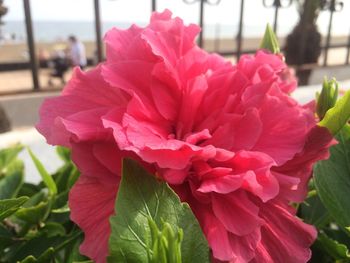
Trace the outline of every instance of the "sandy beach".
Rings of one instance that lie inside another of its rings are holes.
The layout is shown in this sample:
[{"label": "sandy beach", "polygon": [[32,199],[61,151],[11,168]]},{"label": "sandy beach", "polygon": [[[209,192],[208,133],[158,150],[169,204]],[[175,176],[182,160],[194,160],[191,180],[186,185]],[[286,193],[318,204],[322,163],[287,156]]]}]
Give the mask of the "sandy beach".
[{"label": "sandy beach", "polygon": [[[30,91],[32,88],[31,71],[29,70],[5,71],[0,73],[0,93],[14,93],[18,91]],[[25,43],[18,44],[0,44],[0,63],[17,62],[23,62],[28,61],[27,47]],[[205,49],[211,52],[226,52],[236,50],[236,42],[232,39],[221,39],[220,41],[212,39],[207,39],[204,43]],[[347,52],[346,48],[329,49],[328,64],[331,65],[344,65]],[[54,86],[47,86],[50,73],[50,69],[40,69],[39,74],[39,79],[40,85],[43,90],[52,90],[62,88],[60,81],[54,79]],[[50,54],[57,48],[63,49],[67,46],[65,42],[59,42],[55,43],[37,43],[36,46],[37,54],[42,53]],[[244,39],[242,44],[243,50],[255,50],[259,47],[260,39],[256,38],[251,38],[247,39]],[[347,69],[348,73],[339,73],[337,69],[326,68],[328,69],[327,75],[336,77],[341,80],[350,79],[350,68]],[[96,47],[94,42],[90,41],[91,42],[84,42],[86,49],[87,57],[93,58]],[[320,83],[325,73],[316,73],[316,77],[311,78],[310,84]],[[345,44],[348,38],[344,37],[338,37],[332,39],[332,44]],[[65,74],[65,79],[68,80],[71,74],[71,69]],[[227,58],[233,62],[235,62],[235,56],[227,56]],[[319,65],[322,65],[324,57],[322,54],[319,60]],[[284,45],[285,39],[281,37],[280,41],[282,48]]]},{"label": "sandy beach", "polygon": [[[23,62],[28,60],[27,47],[26,43],[2,43],[0,46],[0,63],[15,62]],[[204,47],[207,51],[212,52],[222,52],[235,51],[237,47],[237,43],[235,39],[229,39],[205,39],[204,43]],[[67,46],[67,42],[53,42],[44,43],[40,42],[36,44],[37,55],[38,54],[42,53],[51,54],[56,48],[63,49]],[[244,38],[242,42],[242,50],[254,50],[258,48],[261,40],[260,38]],[[86,49],[86,53],[89,58],[92,58],[96,49],[95,41],[85,41],[84,44]],[[338,37],[333,37],[331,43],[332,44],[347,44],[347,36],[340,36]],[[279,38],[279,41],[282,48],[285,44],[285,38]],[[346,48],[340,48],[336,50],[344,49],[346,53]],[[325,39],[323,39],[323,43],[325,43]]]}]

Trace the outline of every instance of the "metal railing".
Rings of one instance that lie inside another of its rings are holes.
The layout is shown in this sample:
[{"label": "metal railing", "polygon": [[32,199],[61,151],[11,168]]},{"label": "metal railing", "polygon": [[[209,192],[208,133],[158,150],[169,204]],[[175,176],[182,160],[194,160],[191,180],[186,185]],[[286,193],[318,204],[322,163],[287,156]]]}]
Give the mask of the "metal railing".
[{"label": "metal railing", "polygon": [[[32,82],[33,87],[32,91],[39,91],[41,90],[38,78],[39,67],[36,54],[35,41],[33,30],[30,4],[30,0],[23,0],[27,39],[27,44],[29,56],[29,63],[11,63],[12,67],[0,64],[0,71],[2,71],[17,68],[21,69],[28,68],[31,70]],[[343,1],[333,0],[319,0],[322,6],[321,11],[328,11],[330,15],[325,45],[321,46],[324,53],[324,59],[321,66],[328,66],[328,54],[330,49],[339,48],[346,48],[347,50],[343,65],[349,65],[350,53],[350,32],[348,36],[347,43],[335,44],[331,44],[332,32],[332,26],[334,14],[342,11],[344,6]],[[242,45],[244,38],[245,0],[240,0],[239,16],[238,23],[237,34],[233,37],[236,42],[236,47],[234,50],[224,51],[218,51],[219,54],[226,56],[234,56],[239,57],[244,52],[250,53],[255,51],[243,49]],[[204,44],[205,24],[205,8],[216,5],[220,5],[221,0],[181,0],[187,4],[198,4],[199,16],[198,24],[204,29],[200,33],[198,39],[198,45],[202,48]],[[103,59],[103,44],[101,38],[101,25],[100,0],[92,0],[94,5],[94,16],[96,52],[98,61],[101,62]],[[277,33],[279,12],[283,8],[290,8],[292,4],[293,0],[261,0],[264,7],[267,8],[274,8],[274,17],[273,28]],[[156,0],[150,0],[150,11],[157,11],[157,4]],[[310,68],[310,65],[297,65],[301,68]]]}]

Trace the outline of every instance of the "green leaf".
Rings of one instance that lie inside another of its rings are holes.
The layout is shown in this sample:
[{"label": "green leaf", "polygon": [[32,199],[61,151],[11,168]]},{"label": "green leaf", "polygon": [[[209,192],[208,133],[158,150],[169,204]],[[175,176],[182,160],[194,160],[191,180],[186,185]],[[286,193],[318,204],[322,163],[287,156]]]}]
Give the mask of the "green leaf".
[{"label": "green leaf", "polygon": [[67,191],[62,192],[56,196],[55,201],[53,205],[53,209],[59,209],[63,207],[66,207],[67,205],[68,200],[69,190],[65,190]]},{"label": "green leaf", "polygon": [[28,151],[37,169],[49,191],[51,195],[56,195],[57,193],[57,188],[55,183],[53,179],[46,170],[43,165],[37,158],[29,148]]},{"label": "green leaf", "polygon": [[40,202],[40,203],[32,207],[26,208],[22,208],[18,210],[15,214],[16,217],[31,224],[37,224],[41,222],[42,222],[46,215],[49,208],[48,206],[48,202]]},{"label": "green leaf", "polygon": [[32,255],[28,256],[23,260],[19,263],[44,263],[51,262],[53,258],[55,250],[53,249],[55,248],[50,247],[41,255],[39,256],[41,257],[36,258],[33,256]]},{"label": "green leaf", "polygon": [[73,232],[68,236],[64,237],[64,241],[62,242],[57,246],[55,248],[56,251],[61,251],[61,250],[71,246],[72,245],[78,240],[81,240],[83,233],[79,230]]},{"label": "green leaf", "polygon": [[116,216],[111,217],[110,221],[112,230],[109,242],[110,257],[108,259],[109,262],[148,262],[147,254],[150,247],[152,237],[148,219],[151,218],[157,225],[161,225],[162,221],[169,223],[173,230],[177,232],[180,228],[183,229],[183,239],[181,247],[182,262],[204,263],[209,261],[209,251],[206,240],[197,221],[188,205],[180,201],[178,197],[168,185],[164,182],[159,181],[152,175],[147,172],[134,161],[130,160],[124,160],[123,165],[123,174],[115,207],[116,211],[118,211]]},{"label": "green leaf", "polygon": [[13,237],[14,237],[12,232],[6,227],[4,225],[0,224],[0,262],[1,260],[1,253],[2,255],[4,253],[4,249],[8,246],[13,242]]},{"label": "green leaf", "polygon": [[25,196],[20,197],[15,199],[6,199],[0,200],[0,221],[4,220],[6,218],[16,212],[29,198]]},{"label": "green leaf", "polygon": [[20,189],[18,193],[18,196],[28,196],[30,197],[34,195],[42,189],[38,186],[34,184],[24,182]]},{"label": "green leaf", "polygon": [[56,151],[59,157],[65,162],[71,162],[71,154],[69,149],[65,147],[59,146],[57,148],[56,146]]},{"label": "green leaf", "polygon": [[331,147],[330,151],[331,155],[328,160],[319,161],[314,168],[314,180],[318,195],[325,206],[333,217],[341,226],[346,227],[350,226],[350,204],[349,200],[350,186],[350,130],[349,126],[345,126],[338,134],[336,137],[339,143],[336,145]]},{"label": "green leaf", "polygon": [[280,50],[278,41],[276,36],[273,30],[269,24],[267,24],[263,38],[261,42],[260,47],[262,49],[266,49],[270,51],[275,54],[280,53]]},{"label": "green leaf", "polygon": [[29,255],[31,256],[27,256],[24,260],[20,261],[20,263],[36,263],[37,261],[37,259],[33,256]]},{"label": "green leaf", "polygon": [[7,170],[5,175],[1,177],[0,178],[0,199],[8,199],[16,197],[23,183],[24,179],[23,169],[23,165],[22,161],[18,160],[16,160],[11,163],[11,165],[7,166],[8,170]]},{"label": "green leaf", "polygon": [[74,166],[70,163],[68,163],[63,166],[52,176],[56,184],[58,193],[62,192],[68,189],[68,182],[70,175],[72,172],[74,168]]},{"label": "green leaf", "polygon": [[56,196],[55,201],[52,206],[52,208],[50,216],[50,220],[53,220],[62,224],[66,222],[70,222],[69,215],[69,209],[67,209],[68,195],[69,191],[67,189],[66,191],[61,193]]},{"label": "green leaf", "polygon": [[[46,214],[43,208],[41,203],[48,203],[47,194],[43,190],[30,197],[28,201],[24,203],[21,209],[20,209],[8,219],[16,225],[16,229],[18,236],[24,237],[28,231],[33,227],[33,224],[36,225],[41,222],[45,219],[49,210],[49,204],[47,207]],[[16,216],[16,213],[21,210],[20,217],[21,217],[24,212],[23,219],[22,219]],[[33,215],[34,213],[34,217],[27,220],[27,216]],[[29,208],[29,214],[25,213]],[[34,218],[40,218],[41,219],[34,219]],[[41,214],[41,216],[38,215]]]},{"label": "green leaf", "polygon": [[306,201],[300,205],[299,210],[299,214],[298,214],[305,222],[313,225],[317,227],[317,228],[321,228],[328,224],[330,222],[331,218],[330,214],[316,194],[306,199]]},{"label": "green leaf", "polygon": [[350,238],[349,234],[345,228],[340,227],[334,223],[332,223],[327,227],[323,228],[322,231],[330,238],[337,241],[338,242],[345,245],[349,248],[350,248]]},{"label": "green leaf", "polygon": [[82,243],[83,239],[83,237],[81,237],[77,239],[73,243],[69,244],[65,250],[65,258],[63,262],[83,263],[93,263],[93,261],[89,260],[88,259],[88,258],[80,254],[79,251],[80,244]]},{"label": "green leaf", "polygon": [[72,162],[70,162],[65,164],[55,172],[52,176],[56,184],[57,189],[58,193],[68,190],[72,187],[77,180],[80,174],[78,170]]},{"label": "green leaf", "polygon": [[321,232],[318,236],[317,243],[318,246],[322,247],[322,250],[326,251],[328,255],[330,255],[333,259],[338,260],[346,259],[350,259],[350,255],[347,247],[343,244],[341,244],[337,241],[330,238],[325,234]]},{"label": "green leaf", "polygon": [[[5,254],[4,261],[7,262],[15,262],[23,260],[29,256],[33,256],[37,260],[41,260],[46,258],[45,253],[53,248],[55,253],[59,250],[55,249],[60,246],[60,244],[66,242],[67,236],[63,237],[59,236],[52,237],[48,237],[43,233],[40,235],[20,243],[12,249],[10,252]],[[45,261],[38,261],[44,263],[52,262],[49,260]]]},{"label": "green leaf", "polygon": [[70,212],[70,209],[67,203],[66,205],[64,205],[63,207],[56,209],[54,209],[50,212],[55,213],[65,213]]},{"label": "green leaf", "polygon": [[0,150],[0,174],[6,173],[6,169],[16,158],[20,151],[21,152],[23,148],[23,146],[19,144],[13,146],[12,147]]},{"label": "green leaf", "polygon": [[333,108],[336,103],[338,95],[338,86],[339,86],[338,82],[334,79],[328,80],[325,76],[324,81],[322,87],[321,93],[317,95],[317,97],[316,112],[320,120],[322,120],[329,109]]},{"label": "green leaf", "polygon": [[47,197],[47,194],[42,190],[30,197],[30,198],[23,206],[23,207],[28,208],[36,205],[40,203],[41,202],[46,201]]},{"label": "green leaf", "polygon": [[40,232],[45,232],[47,237],[62,236],[63,236],[66,234],[66,230],[65,229],[61,224],[54,222],[47,222],[40,230]]},{"label": "green leaf", "polygon": [[68,180],[67,185],[67,186],[69,189],[72,188],[75,183],[78,179],[80,175],[80,173],[78,169],[77,169],[74,165],[73,168]]},{"label": "green leaf", "polygon": [[350,90],[346,92],[344,96],[339,99],[333,108],[329,109],[326,113],[324,118],[317,124],[320,126],[325,127],[334,135],[336,135],[344,126],[348,121],[350,117]]}]

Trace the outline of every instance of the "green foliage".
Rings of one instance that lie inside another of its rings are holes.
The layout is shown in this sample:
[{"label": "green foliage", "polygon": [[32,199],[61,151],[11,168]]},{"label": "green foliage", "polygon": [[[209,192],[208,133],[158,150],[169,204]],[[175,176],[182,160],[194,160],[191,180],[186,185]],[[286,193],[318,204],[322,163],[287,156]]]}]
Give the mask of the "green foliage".
[{"label": "green foliage", "polygon": [[335,260],[349,260],[350,256],[348,248],[343,244],[341,244],[337,241],[328,237],[326,234],[321,232],[318,237],[318,239],[316,245],[320,246],[323,250],[324,250]]},{"label": "green foliage", "polygon": [[0,150],[0,174],[2,175],[6,173],[6,170],[11,163],[16,160],[17,155],[23,150],[23,146],[18,144],[9,148]]},{"label": "green foliage", "polygon": [[323,119],[326,113],[329,109],[333,108],[337,100],[338,96],[338,86],[339,86],[338,82],[334,79],[329,80],[325,77],[322,87],[321,93],[316,95],[317,96],[316,112],[321,121]]},{"label": "green foliage", "polygon": [[48,210],[49,209],[48,202],[40,202],[40,203],[34,206],[26,208],[22,208],[17,211],[15,215],[17,218],[27,222],[31,224],[38,224],[42,222],[44,220]]},{"label": "green foliage", "polygon": [[319,123],[320,126],[325,127],[334,135],[336,135],[343,127],[348,121],[350,117],[350,90],[345,93],[343,97],[338,100],[335,106],[327,111],[324,117]]},{"label": "green foliage", "polygon": [[54,248],[50,247],[41,255],[37,258],[34,258],[36,257],[29,255],[31,256],[26,257],[25,259],[20,262],[23,263],[44,263],[52,261],[54,258],[54,252],[55,252]]},{"label": "green foliage", "polygon": [[273,30],[269,24],[267,24],[263,38],[261,42],[260,47],[262,49],[266,49],[270,51],[275,54],[281,53],[280,52],[280,50],[278,41],[276,36]]},{"label": "green foliage", "polygon": [[71,157],[70,150],[64,147],[58,146],[57,148],[56,146],[56,151],[58,155],[65,163],[69,163],[71,161]]},{"label": "green foliage", "polygon": [[21,262],[19,263],[82,262],[89,260],[79,253],[79,245],[81,244],[83,237],[81,230],[69,219],[69,209],[67,205],[68,193],[70,189],[79,176],[79,173],[69,158],[70,155],[68,150],[62,148],[57,150],[61,157],[64,156],[64,165],[58,171],[51,175],[46,170],[44,166],[31,151],[30,154],[34,163],[43,179],[43,181],[37,185],[29,183],[24,183],[24,166],[17,156],[23,148],[20,144],[0,151],[0,262],[4,263]]},{"label": "green foliage", "polygon": [[[152,255],[158,259],[167,257],[167,250],[165,245],[159,245],[154,243],[165,237],[165,243],[171,240],[174,242],[173,246],[176,247],[180,241],[170,237],[183,231],[183,239],[181,243],[181,252],[182,262],[201,262],[199,263],[209,262],[209,253],[207,243],[198,223],[187,204],[181,202],[178,197],[166,183],[159,181],[152,175],[147,172],[134,161],[130,160],[124,160],[123,165],[123,174],[121,183],[118,192],[115,208],[118,213],[110,219],[112,231],[109,241],[110,256],[108,262],[148,262],[151,251],[156,251],[160,255]],[[162,229],[168,232],[170,227],[175,233],[164,235],[158,238],[153,237],[157,232],[151,222],[155,222],[156,226],[162,225],[166,222]]]},{"label": "green foliage", "polygon": [[[18,145],[14,149],[7,149],[2,151],[1,161],[3,173],[0,179],[1,194],[0,207],[0,250],[0,262],[91,262],[79,253],[79,247],[82,241],[82,234],[78,227],[70,221],[69,216],[70,211],[67,204],[69,191],[79,176],[79,172],[71,162],[69,151],[61,147],[57,151],[64,163],[54,174],[50,175],[36,156],[29,150],[30,155],[43,181],[36,185],[24,182],[23,163],[15,157],[23,147]],[[144,190],[133,202],[134,207],[139,210],[142,198],[150,198],[147,206],[148,212],[152,211],[152,217],[143,217],[139,214],[140,221],[132,225],[137,228],[134,233],[140,235],[140,240],[146,241],[148,248],[143,255],[146,262],[167,262],[171,263],[190,262],[209,262],[209,253],[206,241],[195,218],[187,204],[182,204],[173,191],[164,183],[159,182],[141,168],[131,161],[127,161],[124,168],[125,177],[120,190],[118,206],[124,219],[135,216],[129,208],[128,200],[133,199],[130,195],[134,195],[137,187],[144,186]],[[110,242],[121,242],[122,237],[131,233],[123,232],[121,236],[113,235]],[[145,179],[136,185],[131,186],[138,174],[145,174]],[[111,219],[118,231],[119,217]],[[123,247],[137,247],[137,245],[124,242]],[[142,235],[144,230],[147,235],[147,239]],[[114,256],[113,252],[110,259],[113,263]],[[145,213],[140,210],[136,213]],[[182,236],[184,232],[188,237]],[[157,190],[152,192],[155,186]],[[145,225],[146,229],[140,229]],[[132,191],[129,187],[133,187]]]},{"label": "green foliage", "polygon": [[302,218],[303,218],[305,222],[313,225],[320,229],[328,225],[331,221],[331,217],[327,209],[325,208],[318,195],[313,195],[308,198],[305,202],[300,205],[299,209],[299,213],[302,214]]},{"label": "green foliage", "polygon": [[325,206],[333,217],[341,226],[346,227],[350,226],[350,204],[349,200],[350,192],[350,126],[345,126],[337,135],[338,144],[334,146],[330,149],[331,154],[330,159],[318,162],[314,168],[315,185],[319,196]]},{"label": "green foliage", "polygon": [[11,162],[5,165],[4,165],[2,170],[3,174],[1,175],[0,176],[0,199],[9,199],[15,197],[19,191],[23,183],[24,179],[23,169],[23,165],[22,161],[18,160],[12,160]]},{"label": "green foliage", "polygon": [[327,160],[319,161],[314,167],[314,178],[310,185],[310,193],[306,201],[298,207],[298,215],[308,223],[315,225],[319,232],[318,237],[312,248],[313,254],[310,263],[326,262],[350,262],[350,256],[349,252],[350,244],[350,233],[348,229],[350,226],[350,205],[349,201],[350,191],[350,127],[347,123],[350,115],[350,93],[348,92],[340,99],[335,103],[338,90],[338,83],[334,80],[329,81],[325,80],[322,91],[318,98],[318,114],[320,118],[325,114],[319,125],[328,128],[331,133],[336,137],[339,143],[331,147],[330,152],[330,158]]},{"label": "green foliage", "polygon": [[24,196],[21,197],[12,199],[4,199],[0,200],[0,221],[1,221],[8,217],[17,211],[29,198]]},{"label": "green foliage", "polygon": [[55,182],[46,170],[43,165],[37,158],[29,148],[28,151],[37,169],[49,191],[51,195],[56,195],[57,193],[57,188]]}]

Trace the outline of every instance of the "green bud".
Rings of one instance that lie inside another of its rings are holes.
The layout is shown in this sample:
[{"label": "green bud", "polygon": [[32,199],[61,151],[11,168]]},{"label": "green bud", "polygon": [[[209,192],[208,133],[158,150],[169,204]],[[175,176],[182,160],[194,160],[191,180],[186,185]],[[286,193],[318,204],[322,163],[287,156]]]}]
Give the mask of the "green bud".
[{"label": "green bud", "polygon": [[267,24],[263,38],[261,42],[260,47],[262,49],[266,49],[270,51],[274,54],[276,54],[280,53],[280,50],[278,41],[276,36],[273,30],[269,24]]},{"label": "green bud", "polygon": [[150,257],[150,261],[148,262],[154,263],[159,262],[159,257],[160,259],[159,253],[160,255],[158,247],[159,245],[159,240],[157,239],[155,240],[154,241],[152,245],[152,249],[151,253],[152,252]]},{"label": "green bud", "polygon": [[317,105],[316,106],[316,112],[320,120],[322,120],[329,109],[333,108],[336,103],[338,96],[338,83],[334,78],[330,80],[328,80],[325,76],[321,92],[322,93],[316,94]]},{"label": "green bud", "polygon": [[151,236],[152,241],[150,242],[154,243],[154,242],[158,237],[159,230],[155,222],[152,218],[148,217],[148,223],[150,228]]},{"label": "green bud", "polygon": [[183,239],[183,231],[182,229],[178,229],[177,238],[177,245],[175,249],[173,250],[177,252],[173,253],[175,254],[175,258],[174,262],[182,262],[181,257],[181,243]]},{"label": "green bud", "polygon": [[162,220],[162,229],[160,230],[153,219],[148,218],[148,223],[150,228],[151,234],[151,241],[148,245],[148,259],[150,263],[181,263],[181,244],[183,237],[183,230],[181,229],[174,230],[170,224]]}]

